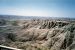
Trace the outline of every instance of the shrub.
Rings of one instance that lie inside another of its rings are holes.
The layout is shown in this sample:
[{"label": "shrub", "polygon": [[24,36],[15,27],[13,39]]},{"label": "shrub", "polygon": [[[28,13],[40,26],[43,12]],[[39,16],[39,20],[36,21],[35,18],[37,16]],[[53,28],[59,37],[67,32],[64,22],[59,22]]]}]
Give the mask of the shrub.
[{"label": "shrub", "polygon": [[8,33],[7,36],[7,38],[13,41],[17,40],[16,39],[16,35],[13,33]]},{"label": "shrub", "polygon": [[74,24],[71,24],[67,30],[71,32],[73,32],[75,28]]},{"label": "shrub", "polygon": [[10,23],[14,26],[17,26],[18,24],[18,22],[16,21],[12,21],[12,23]]},{"label": "shrub", "polygon": [[6,24],[6,20],[2,19],[0,21],[0,25],[5,25]]}]

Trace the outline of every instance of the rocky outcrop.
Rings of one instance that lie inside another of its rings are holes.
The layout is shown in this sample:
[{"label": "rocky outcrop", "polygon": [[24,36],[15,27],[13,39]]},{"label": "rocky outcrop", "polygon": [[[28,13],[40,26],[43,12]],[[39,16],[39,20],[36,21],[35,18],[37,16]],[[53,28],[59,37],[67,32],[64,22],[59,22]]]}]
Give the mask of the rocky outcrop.
[{"label": "rocky outcrop", "polygon": [[[42,47],[40,48],[45,47],[51,50],[70,50],[74,49],[75,45],[75,33],[74,35],[75,31],[74,32],[75,28],[75,25],[73,24],[69,24],[69,22],[65,21],[66,22],[62,21],[56,21],[42,20],[44,21],[40,20],[42,21],[34,20],[32,21],[26,21],[22,23],[18,23],[18,26],[21,28],[16,28],[16,25],[14,28],[15,31],[11,31],[14,32],[11,34],[7,34],[7,37],[6,35],[5,37],[6,34],[0,34],[0,43],[3,44],[5,42],[7,42],[8,45],[8,43],[5,39],[9,40],[11,45],[9,45],[9,46],[21,48],[23,47],[23,48],[28,46],[28,45],[35,48]],[[11,37],[16,37],[16,39],[17,40],[13,41],[15,39]],[[15,33],[16,36],[14,36]],[[11,28],[9,29],[11,30]]]},{"label": "rocky outcrop", "polygon": [[48,28],[48,29],[56,27],[56,26],[61,27],[62,27],[69,24],[69,22],[64,21],[66,22],[60,21],[44,21],[41,25],[40,29],[43,29]]}]

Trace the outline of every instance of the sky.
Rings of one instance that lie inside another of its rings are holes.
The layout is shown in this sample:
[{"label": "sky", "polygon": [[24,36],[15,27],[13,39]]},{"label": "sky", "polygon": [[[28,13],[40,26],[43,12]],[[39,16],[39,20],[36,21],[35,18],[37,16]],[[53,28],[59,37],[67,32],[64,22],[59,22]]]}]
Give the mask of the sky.
[{"label": "sky", "polygon": [[29,16],[38,16],[51,17],[73,17],[74,19],[75,15],[75,0],[0,0],[0,15],[16,15]]}]

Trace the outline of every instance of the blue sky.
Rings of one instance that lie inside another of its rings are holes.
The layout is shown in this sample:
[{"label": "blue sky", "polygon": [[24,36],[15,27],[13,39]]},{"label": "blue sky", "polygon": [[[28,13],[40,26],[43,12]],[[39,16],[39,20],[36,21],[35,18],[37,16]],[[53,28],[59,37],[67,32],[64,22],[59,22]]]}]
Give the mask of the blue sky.
[{"label": "blue sky", "polygon": [[17,15],[30,16],[45,16],[48,17],[46,16],[55,17],[75,17],[75,1],[73,0],[0,0],[0,14],[3,15]]}]

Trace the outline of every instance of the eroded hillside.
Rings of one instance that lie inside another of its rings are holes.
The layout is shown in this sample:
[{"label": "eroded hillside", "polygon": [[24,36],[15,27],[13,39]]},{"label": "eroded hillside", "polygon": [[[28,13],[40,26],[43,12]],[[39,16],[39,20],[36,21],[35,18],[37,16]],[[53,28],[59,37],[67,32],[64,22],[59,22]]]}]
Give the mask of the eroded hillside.
[{"label": "eroded hillside", "polygon": [[58,21],[52,20],[54,21],[50,20],[41,20],[37,19],[39,20],[24,20],[10,21],[6,21],[3,25],[3,23],[4,22],[0,21],[1,28],[0,26],[0,44],[3,45],[9,46],[22,49],[27,50],[71,50],[75,48],[75,25],[73,21],[73,23],[69,21]]}]

